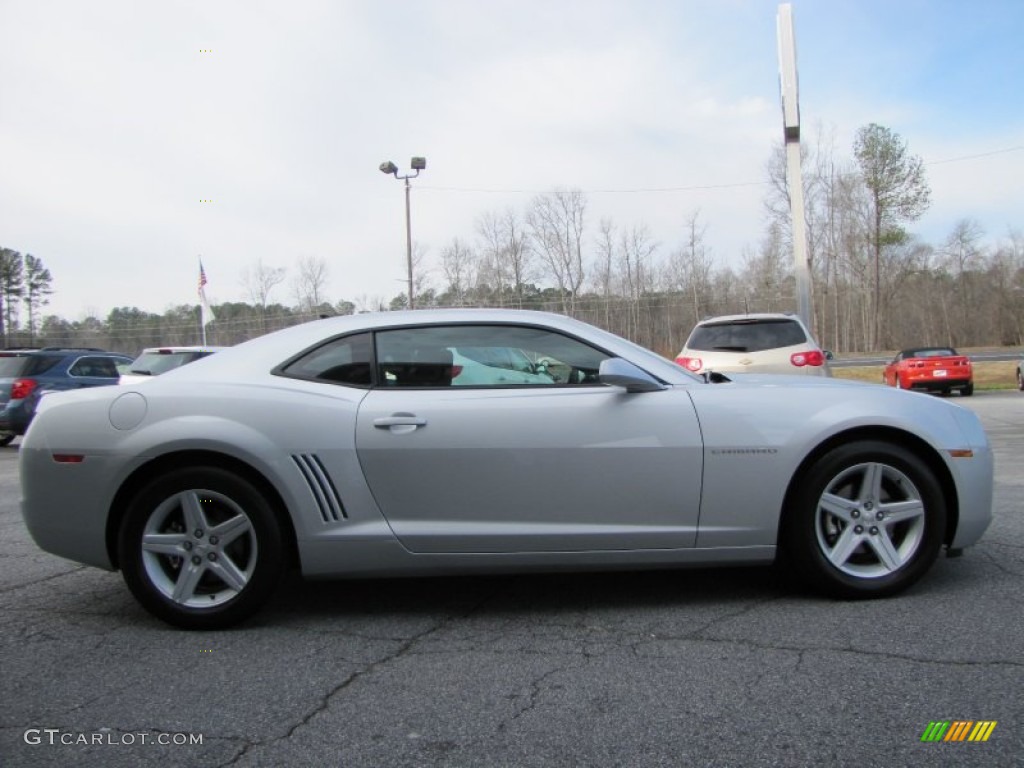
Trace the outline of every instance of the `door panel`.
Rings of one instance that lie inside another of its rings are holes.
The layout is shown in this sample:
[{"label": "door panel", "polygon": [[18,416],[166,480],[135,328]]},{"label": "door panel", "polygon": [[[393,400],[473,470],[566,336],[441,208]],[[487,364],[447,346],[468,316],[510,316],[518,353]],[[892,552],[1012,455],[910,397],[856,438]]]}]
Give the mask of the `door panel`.
[{"label": "door panel", "polygon": [[616,387],[580,387],[406,390],[381,388],[371,391],[360,405],[356,437],[359,460],[376,501],[402,543],[414,552],[511,552],[643,549],[691,547],[695,543],[703,456],[700,434],[692,403],[683,389],[630,395]]}]

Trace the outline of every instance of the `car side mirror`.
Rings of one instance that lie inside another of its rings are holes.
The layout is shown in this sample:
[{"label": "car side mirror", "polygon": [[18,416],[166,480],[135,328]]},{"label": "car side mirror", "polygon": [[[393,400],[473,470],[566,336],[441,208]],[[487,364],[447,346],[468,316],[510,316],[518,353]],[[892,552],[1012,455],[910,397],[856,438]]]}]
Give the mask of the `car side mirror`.
[{"label": "car side mirror", "polygon": [[623,387],[630,393],[658,391],[665,389],[666,387],[649,374],[626,360],[619,358],[610,358],[602,361],[600,365],[598,376],[599,381],[604,384]]}]

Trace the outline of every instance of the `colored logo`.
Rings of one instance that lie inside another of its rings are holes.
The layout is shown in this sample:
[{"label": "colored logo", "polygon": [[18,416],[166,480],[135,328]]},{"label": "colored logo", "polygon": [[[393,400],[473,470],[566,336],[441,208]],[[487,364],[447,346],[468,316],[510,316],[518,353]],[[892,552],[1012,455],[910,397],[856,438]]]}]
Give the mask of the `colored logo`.
[{"label": "colored logo", "polygon": [[981,742],[988,740],[997,724],[997,721],[931,721],[921,736],[921,742],[960,742],[964,741]]}]

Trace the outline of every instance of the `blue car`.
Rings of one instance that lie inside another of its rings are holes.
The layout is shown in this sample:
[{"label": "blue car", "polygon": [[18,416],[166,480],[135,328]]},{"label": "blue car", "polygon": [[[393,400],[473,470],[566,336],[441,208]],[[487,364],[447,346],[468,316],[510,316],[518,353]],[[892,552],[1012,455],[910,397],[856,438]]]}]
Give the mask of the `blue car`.
[{"label": "blue car", "polygon": [[117,366],[132,363],[132,357],[90,348],[46,348],[35,350],[16,350],[0,351],[0,446],[8,445],[16,436],[25,434],[41,396],[47,392],[117,384],[120,373]]}]

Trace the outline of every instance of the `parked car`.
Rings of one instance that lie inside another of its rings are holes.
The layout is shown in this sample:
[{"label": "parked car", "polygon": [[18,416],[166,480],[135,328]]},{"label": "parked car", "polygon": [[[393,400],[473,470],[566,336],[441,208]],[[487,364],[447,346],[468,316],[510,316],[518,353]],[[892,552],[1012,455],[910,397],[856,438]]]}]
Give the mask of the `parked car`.
[{"label": "parked car", "polygon": [[144,349],[140,355],[128,365],[126,371],[122,373],[119,380],[119,384],[137,383],[151,378],[224,349],[224,347],[208,346],[164,346]]},{"label": "parked car", "polygon": [[722,373],[778,373],[832,376],[827,361],[830,355],[819,347],[799,317],[783,313],[761,313],[713,317],[697,323],[676,359],[677,363],[693,373],[715,372]]},{"label": "parked car", "polygon": [[1022,356],[1021,360],[1019,360],[1017,365],[1015,374],[1018,390],[1024,391],[1024,373],[1022,373],[1022,369],[1024,369],[1024,356]]},{"label": "parked car", "polygon": [[132,362],[130,357],[93,348],[67,348],[48,347],[34,350],[0,350],[0,446],[7,445],[17,436],[25,433],[42,396],[48,392],[116,384],[119,376],[117,364]]},{"label": "parked car", "polygon": [[973,395],[973,370],[969,358],[959,354],[953,347],[921,347],[902,350],[883,370],[883,383],[902,389],[919,389],[949,395],[955,388],[963,396]]},{"label": "parked car", "polygon": [[[29,532],[43,549],[75,561],[122,572],[128,587],[146,609],[169,623],[188,628],[220,628],[247,618],[267,600],[291,565],[310,577],[420,576],[430,574],[772,563],[780,553],[811,586],[837,596],[868,598],[896,594],[920,580],[945,545],[953,554],[977,542],[992,518],[993,455],[977,415],[952,403],[853,381],[802,376],[699,377],[647,349],[568,317],[511,310],[423,310],[333,317],[262,336],[135,388],[111,387],[45,397],[19,453],[23,514]],[[559,381],[459,384],[453,350],[520,350],[529,361],[556,360],[566,369]]]}]

